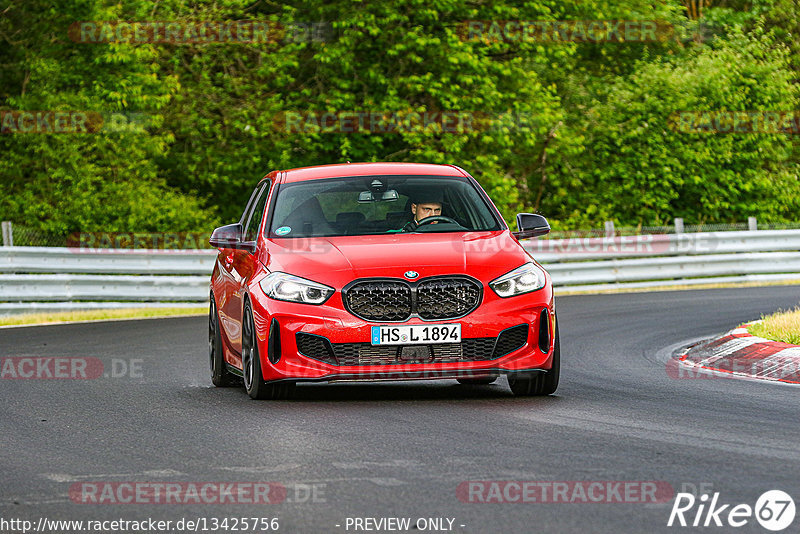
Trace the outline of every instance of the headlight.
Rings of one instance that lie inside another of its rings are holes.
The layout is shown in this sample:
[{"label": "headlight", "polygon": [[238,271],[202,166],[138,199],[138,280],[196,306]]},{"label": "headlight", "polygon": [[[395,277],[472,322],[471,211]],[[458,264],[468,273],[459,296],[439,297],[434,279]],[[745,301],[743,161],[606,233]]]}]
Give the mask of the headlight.
[{"label": "headlight", "polygon": [[490,282],[489,285],[499,296],[504,298],[531,292],[543,288],[546,282],[545,274],[543,270],[533,263],[528,263]]},{"label": "headlight", "polygon": [[263,291],[271,298],[278,300],[311,304],[318,305],[323,303],[333,294],[335,290],[328,286],[289,274],[280,272],[273,272],[260,281],[260,285]]}]

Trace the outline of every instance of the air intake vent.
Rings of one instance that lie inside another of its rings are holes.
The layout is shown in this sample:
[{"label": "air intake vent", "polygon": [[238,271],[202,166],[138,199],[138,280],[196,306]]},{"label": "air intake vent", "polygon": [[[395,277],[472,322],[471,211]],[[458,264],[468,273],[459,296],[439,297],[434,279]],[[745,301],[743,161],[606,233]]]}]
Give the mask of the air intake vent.
[{"label": "air intake vent", "polygon": [[538,343],[541,351],[546,354],[549,352],[550,346],[550,333],[551,329],[548,309],[544,308],[540,314],[539,329],[539,338]]},{"label": "air intake vent", "polygon": [[498,336],[493,355],[493,359],[504,356],[524,346],[527,341],[529,328],[527,324],[522,324],[505,330]]}]

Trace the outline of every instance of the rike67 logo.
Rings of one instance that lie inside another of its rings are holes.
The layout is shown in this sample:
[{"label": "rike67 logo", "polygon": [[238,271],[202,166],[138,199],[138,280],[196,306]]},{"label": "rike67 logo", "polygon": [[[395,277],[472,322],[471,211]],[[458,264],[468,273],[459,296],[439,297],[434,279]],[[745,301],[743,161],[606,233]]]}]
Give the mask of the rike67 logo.
[{"label": "rike67 logo", "polygon": [[677,493],[668,521],[666,526],[719,527],[741,527],[749,523],[754,518],[764,528],[771,531],[782,531],[791,525],[795,518],[795,504],[791,496],[780,490],[770,490],[760,496],[753,507],[745,503],[733,505],[720,502],[720,493],[716,491],[710,499],[708,494],[704,494],[697,498],[692,493]]}]

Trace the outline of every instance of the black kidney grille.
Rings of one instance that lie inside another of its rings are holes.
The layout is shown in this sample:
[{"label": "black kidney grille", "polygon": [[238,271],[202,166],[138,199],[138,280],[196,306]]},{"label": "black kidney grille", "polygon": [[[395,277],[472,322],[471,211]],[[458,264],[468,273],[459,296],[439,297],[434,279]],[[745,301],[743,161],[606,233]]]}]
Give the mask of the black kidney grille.
[{"label": "black kidney grille", "polygon": [[421,281],[417,287],[417,313],[422,319],[434,320],[461,317],[474,310],[479,304],[482,291],[478,283],[469,279],[461,278],[445,278]]},{"label": "black kidney grille", "polygon": [[382,281],[366,281],[355,284],[346,291],[345,300],[347,307],[354,315],[370,321],[402,321],[410,317],[412,312],[411,289],[408,285],[402,282]]},{"label": "black kidney grille", "polygon": [[369,343],[331,343],[324,337],[303,333],[296,333],[296,339],[299,352],[304,355],[331,365],[342,366],[386,365],[425,363],[450,363],[494,360],[524,346],[527,339],[528,325],[521,325],[502,332],[499,337],[471,338],[463,339],[461,343],[406,346],[420,348],[421,359],[403,358],[403,346],[374,346]]},{"label": "black kidney grille", "polygon": [[449,277],[422,280],[417,283],[410,283],[400,280],[368,280],[357,282],[345,289],[343,293],[346,309],[356,316],[369,321],[390,321],[394,322],[405,321],[414,313],[426,320],[437,320],[457,318],[464,316],[475,310],[480,303],[482,293],[482,286],[478,281],[465,277]]}]

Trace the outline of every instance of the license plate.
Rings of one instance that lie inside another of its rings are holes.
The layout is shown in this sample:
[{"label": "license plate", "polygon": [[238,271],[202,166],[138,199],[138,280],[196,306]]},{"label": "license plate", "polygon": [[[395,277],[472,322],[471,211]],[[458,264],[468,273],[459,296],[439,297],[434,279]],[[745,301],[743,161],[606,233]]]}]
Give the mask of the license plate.
[{"label": "license plate", "polygon": [[434,325],[414,325],[392,326],[371,326],[371,345],[407,345],[441,343],[461,343],[461,324],[438,324]]}]

